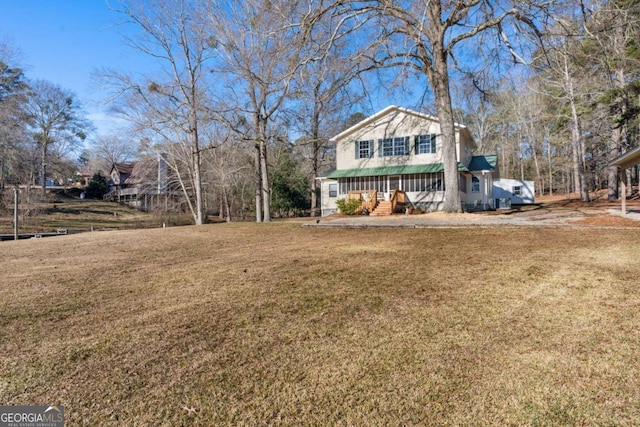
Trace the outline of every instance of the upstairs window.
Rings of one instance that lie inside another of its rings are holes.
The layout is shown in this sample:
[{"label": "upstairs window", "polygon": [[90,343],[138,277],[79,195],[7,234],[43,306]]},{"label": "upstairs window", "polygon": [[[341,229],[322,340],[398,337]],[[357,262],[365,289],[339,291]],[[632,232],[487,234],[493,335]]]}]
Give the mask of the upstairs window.
[{"label": "upstairs window", "polygon": [[387,138],[379,140],[379,150],[380,156],[384,157],[389,156],[404,156],[409,155],[409,137],[396,137],[394,138]]},{"label": "upstairs window", "polygon": [[428,134],[426,135],[419,135],[415,137],[415,150],[416,154],[436,154],[436,134]]},{"label": "upstairs window", "polygon": [[394,138],[394,155],[397,156],[404,156],[409,154],[409,143],[408,145],[409,138],[407,137],[396,137],[398,138]]},{"label": "upstairs window", "polygon": [[515,196],[521,196],[522,194],[522,186],[513,186],[512,189],[512,194]]},{"label": "upstairs window", "polygon": [[380,155],[383,156],[392,156],[393,154],[393,140],[392,138],[389,138],[385,139],[379,140],[380,150]]},{"label": "upstairs window", "polygon": [[371,158],[373,157],[373,140],[365,140],[361,141],[356,141],[355,146],[355,151],[356,149],[355,155],[356,159]]}]

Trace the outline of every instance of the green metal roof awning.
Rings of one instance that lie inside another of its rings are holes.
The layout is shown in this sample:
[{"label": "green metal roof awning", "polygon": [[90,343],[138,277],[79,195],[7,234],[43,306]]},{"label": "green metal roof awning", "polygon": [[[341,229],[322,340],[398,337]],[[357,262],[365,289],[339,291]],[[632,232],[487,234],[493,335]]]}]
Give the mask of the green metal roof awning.
[{"label": "green metal roof awning", "polygon": [[494,171],[496,167],[497,163],[497,155],[483,155],[479,156],[473,156],[467,169],[472,172],[477,171]]},{"label": "green metal roof awning", "polygon": [[[444,168],[442,163],[430,163],[432,164],[412,165],[406,165],[390,166],[366,168],[360,168],[336,170],[328,174],[327,178],[333,179],[342,178],[365,177],[376,176],[401,175],[411,174],[434,173],[443,172]],[[458,172],[467,172],[470,170],[460,163],[458,163]]]}]

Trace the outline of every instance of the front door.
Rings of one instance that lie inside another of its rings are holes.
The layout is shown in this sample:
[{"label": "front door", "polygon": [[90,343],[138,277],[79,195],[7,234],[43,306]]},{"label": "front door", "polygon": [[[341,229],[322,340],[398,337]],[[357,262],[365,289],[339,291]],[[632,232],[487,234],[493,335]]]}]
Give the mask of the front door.
[{"label": "front door", "polygon": [[389,179],[389,192],[393,192],[395,190],[400,190],[400,176],[390,176]]}]

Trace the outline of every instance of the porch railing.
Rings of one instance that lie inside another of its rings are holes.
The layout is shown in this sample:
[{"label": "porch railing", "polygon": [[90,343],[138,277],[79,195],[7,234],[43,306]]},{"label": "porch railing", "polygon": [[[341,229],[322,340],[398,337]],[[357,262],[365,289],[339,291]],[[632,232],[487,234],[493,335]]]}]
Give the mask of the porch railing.
[{"label": "porch railing", "polygon": [[348,191],[348,199],[353,199],[360,200],[361,202],[359,210],[367,209],[368,212],[372,212],[376,207],[378,202],[377,197],[377,189],[372,190],[356,191]]},{"label": "porch railing", "polygon": [[393,191],[390,197],[391,207],[391,213],[395,212],[395,209],[400,197],[402,196],[404,200],[404,196],[402,192],[401,194],[398,189],[394,190]]}]

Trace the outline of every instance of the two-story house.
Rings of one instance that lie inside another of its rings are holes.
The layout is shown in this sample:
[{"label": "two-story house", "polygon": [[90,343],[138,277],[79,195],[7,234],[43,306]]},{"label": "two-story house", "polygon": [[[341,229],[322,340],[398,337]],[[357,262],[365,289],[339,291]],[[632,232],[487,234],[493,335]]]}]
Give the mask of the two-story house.
[{"label": "two-story house", "polygon": [[166,154],[160,153],[156,159],[152,158],[133,162],[119,163],[114,163],[110,172],[110,178],[108,182],[109,192],[103,196],[105,200],[114,201],[127,204],[133,207],[146,211],[159,206],[165,205],[176,190],[169,187],[168,182],[169,170],[166,159]]},{"label": "two-story house", "polygon": [[[442,137],[438,119],[432,116],[396,106],[390,106],[349,128],[332,138],[336,149],[336,169],[325,177],[320,177],[322,216],[337,212],[336,200],[361,191],[364,198],[376,190],[377,198],[383,200],[396,190],[401,194],[406,207],[428,211],[441,209],[444,201],[444,169],[442,161]],[[458,164],[460,196],[464,210],[489,209],[494,207],[493,190],[493,180],[498,178],[497,155],[474,156],[473,151],[478,147],[466,126],[455,124],[456,153]]]}]

